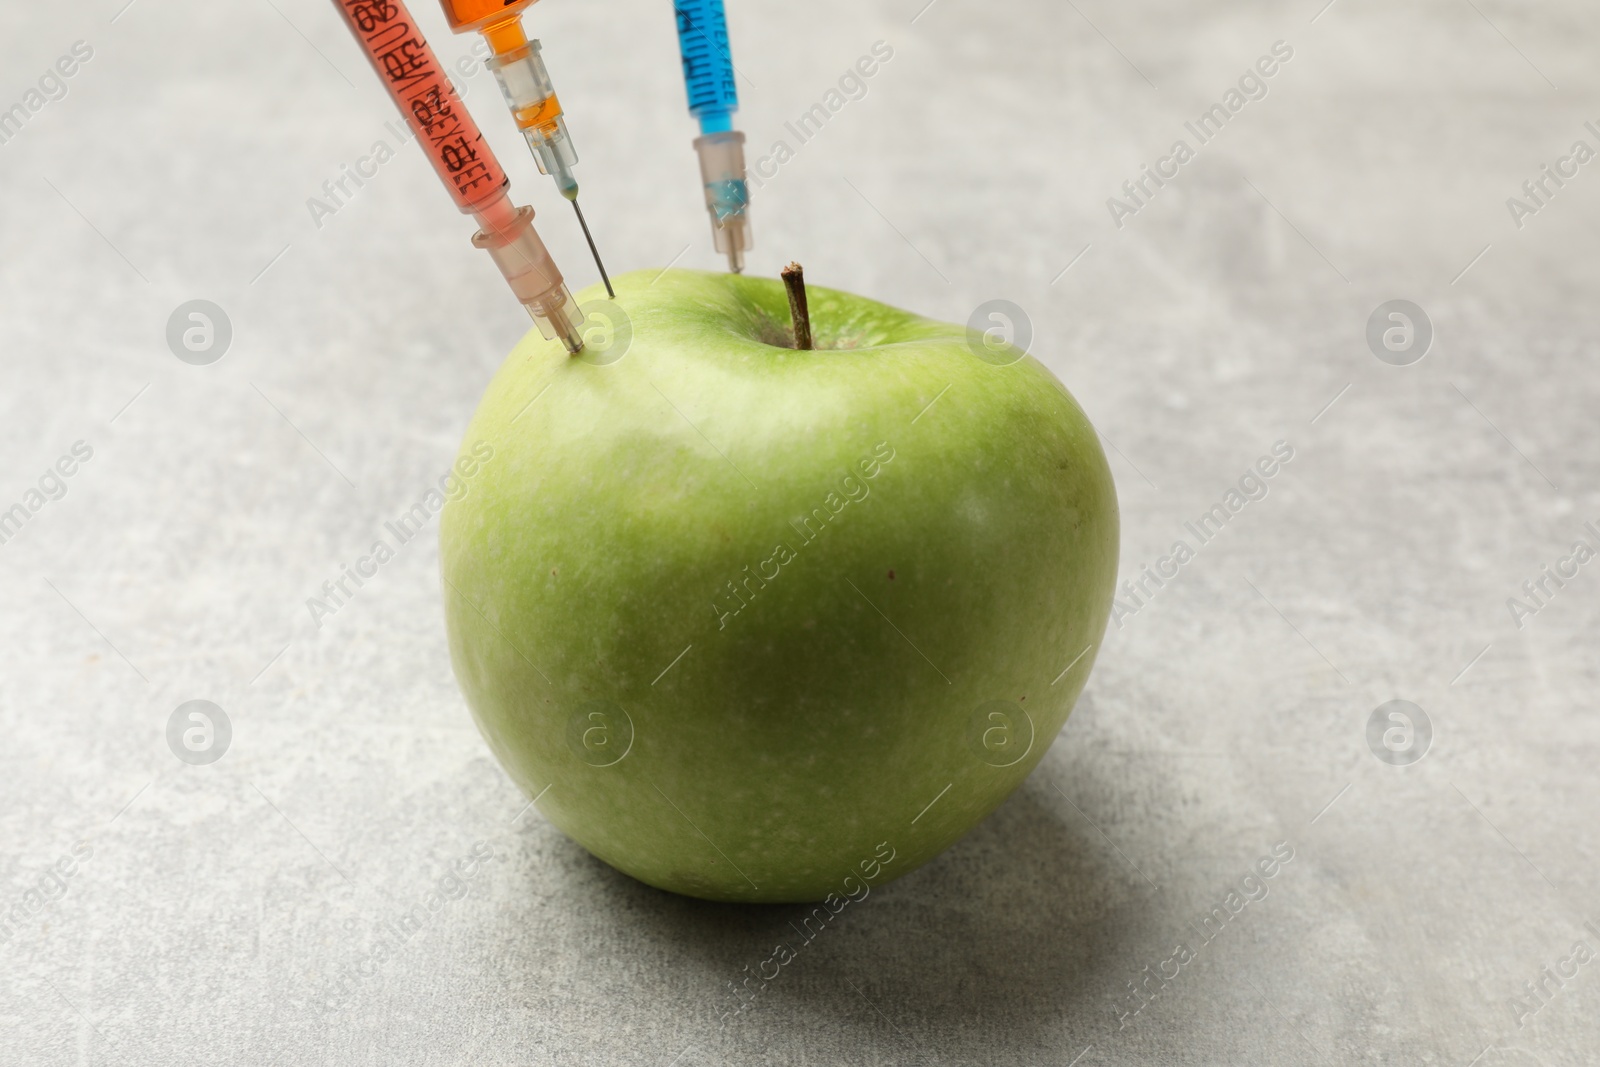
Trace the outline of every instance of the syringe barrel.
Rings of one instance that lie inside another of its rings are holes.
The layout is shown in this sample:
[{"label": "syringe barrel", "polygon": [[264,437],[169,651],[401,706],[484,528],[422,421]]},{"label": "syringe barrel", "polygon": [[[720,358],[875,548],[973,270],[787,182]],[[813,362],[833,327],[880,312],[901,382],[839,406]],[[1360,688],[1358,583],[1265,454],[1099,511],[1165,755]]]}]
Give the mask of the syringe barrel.
[{"label": "syringe barrel", "polygon": [[441,5],[453,32],[459,33],[469,30],[479,30],[507,20],[520,18],[521,12],[532,4],[535,0],[442,0]]},{"label": "syringe barrel", "polygon": [[673,0],[690,112],[699,119],[703,135],[731,130],[731,114],[739,107],[724,8],[722,0]]},{"label": "syringe barrel", "polygon": [[462,212],[509,218],[510,204],[494,205],[495,200],[505,201],[508,179],[472,117],[465,108],[402,0],[333,0],[433,166]]}]

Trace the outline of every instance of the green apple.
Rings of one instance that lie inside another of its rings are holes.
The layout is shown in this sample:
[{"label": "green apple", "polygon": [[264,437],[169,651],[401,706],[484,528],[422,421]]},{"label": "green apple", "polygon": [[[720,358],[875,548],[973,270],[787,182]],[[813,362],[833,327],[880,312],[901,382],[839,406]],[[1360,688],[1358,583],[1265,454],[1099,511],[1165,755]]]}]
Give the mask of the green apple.
[{"label": "green apple", "polygon": [[507,357],[475,413],[456,468],[461,488],[440,519],[442,586],[453,666],[476,721],[496,757],[549,821],[606,863],[655,887],[713,900],[789,902],[830,899],[911,871],[959,839],[1023,781],[1063,725],[1099,651],[1111,604],[1119,551],[1115,488],[1094,428],[1064,386],[1031,357],[979,358],[974,333],[839,291],[808,288],[815,350],[794,350],[786,294],[779,280],[675,270],[617,277],[615,305],[599,304],[617,332],[577,358],[531,332]]}]

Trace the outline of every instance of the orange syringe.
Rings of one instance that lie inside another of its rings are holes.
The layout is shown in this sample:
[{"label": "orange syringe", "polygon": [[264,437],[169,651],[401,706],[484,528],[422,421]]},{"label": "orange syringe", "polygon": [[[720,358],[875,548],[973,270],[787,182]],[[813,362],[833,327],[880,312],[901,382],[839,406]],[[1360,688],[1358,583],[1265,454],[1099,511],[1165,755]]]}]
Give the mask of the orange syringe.
[{"label": "orange syringe", "polygon": [[557,186],[568,199],[576,199],[577,183],[570,168],[578,161],[554,87],[544,63],[539,42],[528,40],[521,23],[521,15],[536,0],[439,0],[448,22],[454,33],[479,32],[493,53],[485,65],[494,73],[518,127],[524,134],[542,172],[554,176]]},{"label": "orange syringe", "polygon": [[548,339],[559,338],[571,353],[582,349],[578,328],[584,318],[532,223],[534,212],[530,206],[515,207],[510,200],[508,179],[486,141],[449,82],[421,32],[401,0],[333,0],[460,210],[475,217],[480,228],[471,242],[488,251],[514,293]]},{"label": "orange syringe", "polygon": [[537,0],[439,0],[452,32],[479,32],[493,54],[484,64],[493,73],[516,125],[523,134],[541,172],[553,177],[562,196],[571,202],[607,291],[615,295],[578,200],[578,184],[571,167],[579,161],[564,115],[542,55],[540,41],[528,39],[521,22],[522,13]]}]

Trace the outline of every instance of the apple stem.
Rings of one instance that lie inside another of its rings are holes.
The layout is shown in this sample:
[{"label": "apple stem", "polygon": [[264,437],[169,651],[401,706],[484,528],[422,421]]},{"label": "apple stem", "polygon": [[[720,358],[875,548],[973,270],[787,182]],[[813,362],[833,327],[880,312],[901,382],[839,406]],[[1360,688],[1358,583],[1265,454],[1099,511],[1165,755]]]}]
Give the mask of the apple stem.
[{"label": "apple stem", "polygon": [[779,273],[786,287],[789,300],[795,340],[795,348],[801,350],[813,350],[813,345],[803,271],[802,267],[796,262],[792,262]]}]

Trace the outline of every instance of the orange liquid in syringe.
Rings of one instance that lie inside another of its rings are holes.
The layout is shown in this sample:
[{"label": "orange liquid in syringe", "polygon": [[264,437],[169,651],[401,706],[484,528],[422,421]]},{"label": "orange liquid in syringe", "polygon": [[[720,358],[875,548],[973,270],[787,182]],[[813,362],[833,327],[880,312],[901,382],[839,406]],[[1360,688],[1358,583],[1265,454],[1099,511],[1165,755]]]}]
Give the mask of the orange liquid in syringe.
[{"label": "orange liquid in syringe", "polygon": [[497,55],[510,51],[526,42],[520,23],[521,13],[536,0],[440,0],[452,32],[461,33],[472,29],[483,33]]},{"label": "orange liquid in syringe", "polygon": [[552,94],[536,104],[526,108],[519,109],[514,112],[515,122],[519,129],[526,130],[532,128],[545,129],[551,126],[563,113],[557,97]]}]

